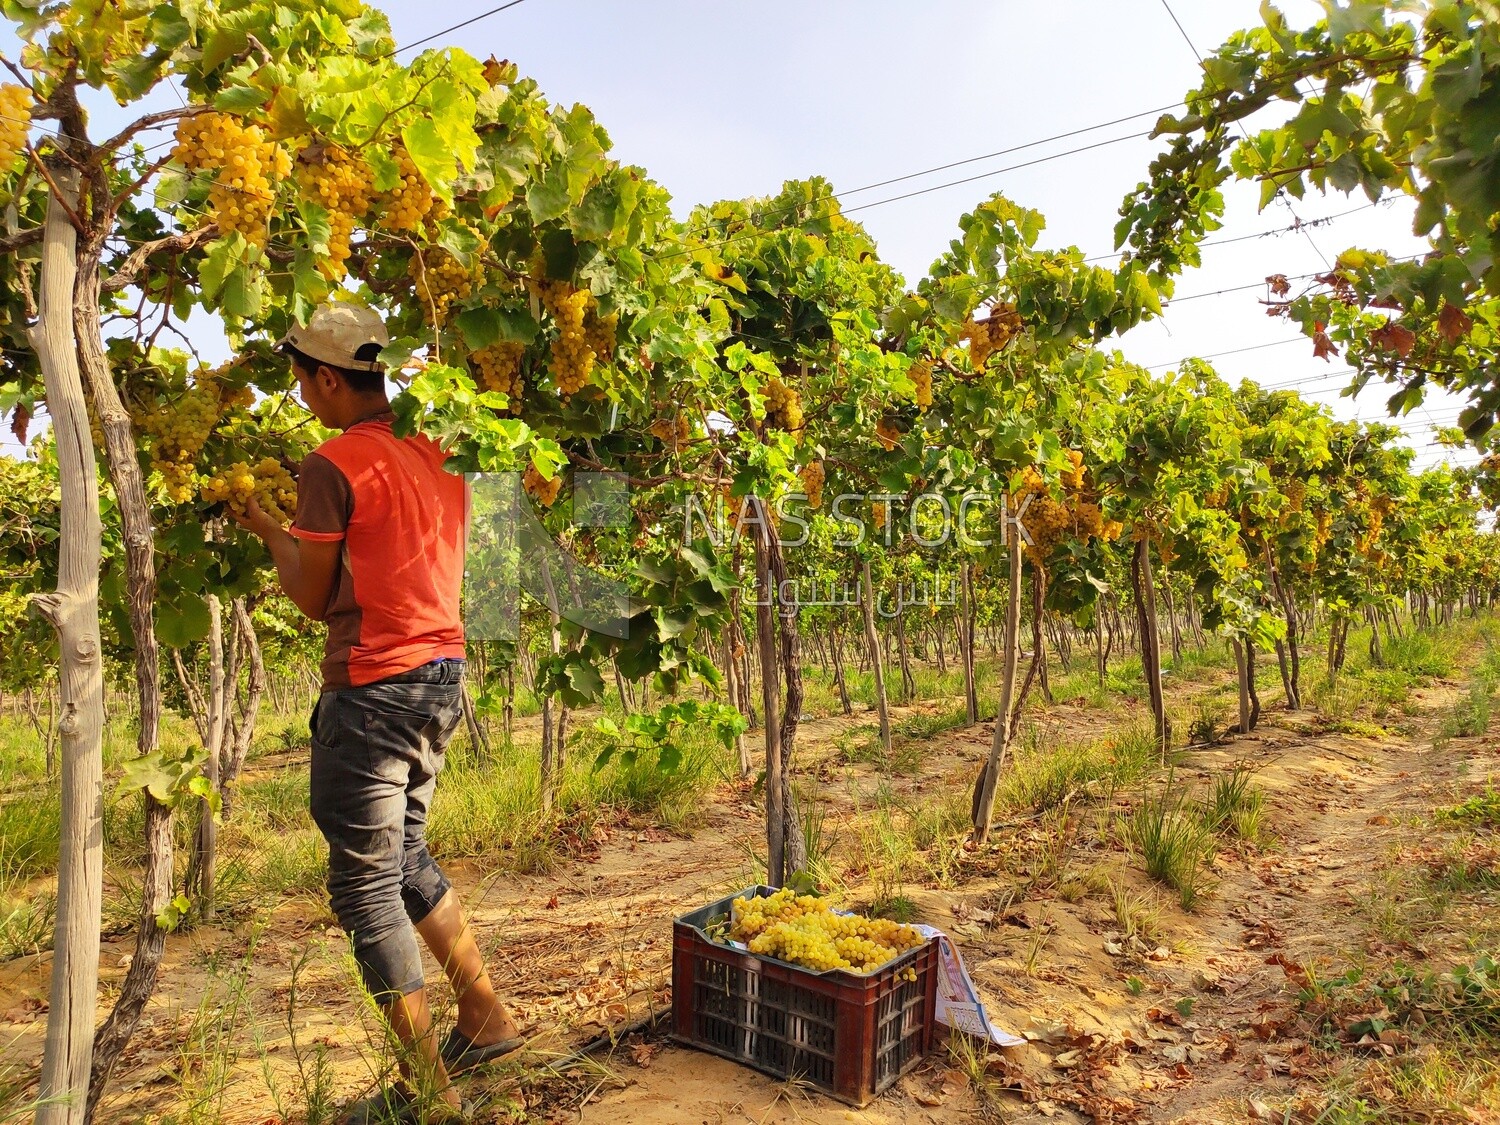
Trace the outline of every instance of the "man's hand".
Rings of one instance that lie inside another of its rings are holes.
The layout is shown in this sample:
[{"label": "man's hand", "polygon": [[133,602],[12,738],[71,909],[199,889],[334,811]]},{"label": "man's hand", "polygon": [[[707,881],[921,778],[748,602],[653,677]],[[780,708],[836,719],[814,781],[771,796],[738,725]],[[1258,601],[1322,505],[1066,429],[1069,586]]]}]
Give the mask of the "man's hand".
[{"label": "man's hand", "polygon": [[276,520],[251,499],[244,514],[229,512],[235,523],[261,538],[271,553],[282,589],[300,610],[314,620],[324,620],[341,560],[343,542],[303,541],[295,538]]},{"label": "man's hand", "polygon": [[281,524],[262,509],[252,496],[243,515],[229,508],[230,518],[238,525],[268,542],[278,532],[283,530]]}]

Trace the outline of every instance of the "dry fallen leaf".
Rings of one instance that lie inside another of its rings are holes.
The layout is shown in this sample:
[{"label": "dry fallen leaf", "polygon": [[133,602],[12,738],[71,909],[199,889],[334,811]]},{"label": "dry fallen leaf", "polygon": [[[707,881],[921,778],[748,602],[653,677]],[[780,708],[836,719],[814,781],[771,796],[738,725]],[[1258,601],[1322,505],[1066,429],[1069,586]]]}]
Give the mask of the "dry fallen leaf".
[{"label": "dry fallen leaf", "polygon": [[638,1042],[631,1045],[630,1052],[633,1062],[643,1069],[649,1068],[662,1047],[659,1043]]},{"label": "dry fallen leaf", "polygon": [[1071,1031],[1065,1022],[1037,1019],[1033,1019],[1032,1024],[1022,1033],[1028,1040],[1051,1044],[1059,1043],[1067,1039]]}]

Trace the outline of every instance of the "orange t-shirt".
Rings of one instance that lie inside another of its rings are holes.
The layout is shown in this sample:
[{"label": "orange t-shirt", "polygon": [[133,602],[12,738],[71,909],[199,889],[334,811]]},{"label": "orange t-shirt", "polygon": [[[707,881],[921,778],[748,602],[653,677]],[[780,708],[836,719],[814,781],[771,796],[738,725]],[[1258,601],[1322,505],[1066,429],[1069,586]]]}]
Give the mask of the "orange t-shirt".
[{"label": "orange t-shirt", "polygon": [[425,435],[399,439],[392,432],[389,412],[356,424],[307,455],[299,476],[297,513],[289,533],[307,541],[343,542],[342,561],[324,618],[329,629],[322,669],[325,690],[368,684],[442,658],[464,658],[465,646],[460,607],[469,495],[465,478],[445,471],[443,450]]}]

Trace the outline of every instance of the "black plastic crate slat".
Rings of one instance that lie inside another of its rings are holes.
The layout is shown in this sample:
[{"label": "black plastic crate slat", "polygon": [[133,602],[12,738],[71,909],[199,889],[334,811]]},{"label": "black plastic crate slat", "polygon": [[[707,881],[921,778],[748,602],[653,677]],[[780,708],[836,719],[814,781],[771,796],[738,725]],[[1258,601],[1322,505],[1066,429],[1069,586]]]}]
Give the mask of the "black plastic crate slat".
[{"label": "black plastic crate slat", "polygon": [[[674,1036],[682,1041],[751,1066],[779,1078],[795,1077],[852,1104],[864,1105],[917,1063],[931,1046],[938,953],[935,941],[911,950],[869,976],[836,971],[820,973],[711,942],[703,928],[729,911],[733,895],[679,918],[674,928]],[[756,887],[743,894],[770,894],[769,888]],[[914,970],[916,980],[903,980],[901,975]]]}]

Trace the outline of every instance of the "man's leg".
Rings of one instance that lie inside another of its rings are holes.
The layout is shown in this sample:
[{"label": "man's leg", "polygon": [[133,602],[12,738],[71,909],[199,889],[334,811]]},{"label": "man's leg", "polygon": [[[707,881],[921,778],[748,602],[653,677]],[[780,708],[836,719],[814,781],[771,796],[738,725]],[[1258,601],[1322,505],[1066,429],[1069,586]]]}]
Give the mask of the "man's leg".
[{"label": "man's leg", "polygon": [[425,994],[419,949],[402,900],[403,859],[402,854],[406,801],[407,763],[369,740],[365,711],[369,702],[353,691],[324,694],[313,716],[310,809],[330,848],[328,883],[331,905],[343,929],[350,935],[363,979],[404,1048],[398,1061],[404,1075],[454,1108],[461,1104],[441,1062]]},{"label": "man's leg", "polygon": [[440,1056],[425,990],[421,989],[382,1005],[382,1010],[403,1048],[397,1063],[401,1072],[419,1092],[429,1092],[455,1108],[461,1107],[461,1100],[447,1073]]},{"label": "man's leg", "polygon": [[519,1036],[519,1031],[496,994],[485,967],[482,956],[465,917],[456,891],[450,889],[431,912],[416,925],[416,929],[447,974],[458,1004],[457,1026],[461,1034],[477,1046],[486,1046]]},{"label": "man's leg", "polygon": [[461,720],[461,667],[451,665],[442,671],[443,682],[409,686],[403,691],[401,712],[430,716],[413,735],[416,753],[407,783],[403,847],[402,897],[409,917],[449,979],[458,1005],[457,1031],[476,1046],[485,1047],[520,1035],[496,994],[455,891],[428,849],[425,837],[427,818],[449,741]]}]

